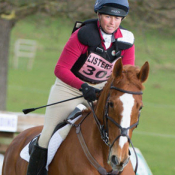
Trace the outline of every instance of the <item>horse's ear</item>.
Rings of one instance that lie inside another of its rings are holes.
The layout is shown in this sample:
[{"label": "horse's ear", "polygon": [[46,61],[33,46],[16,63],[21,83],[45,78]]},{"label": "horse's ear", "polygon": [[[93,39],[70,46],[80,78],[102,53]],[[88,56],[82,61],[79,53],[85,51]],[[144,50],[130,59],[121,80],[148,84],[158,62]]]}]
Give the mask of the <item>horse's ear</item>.
[{"label": "horse's ear", "polygon": [[149,73],[149,63],[147,62],[146,61],[140,70],[140,72],[138,74],[138,78],[142,83],[146,81],[148,77]]},{"label": "horse's ear", "polygon": [[121,76],[122,74],[123,69],[122,58],[119,58],[116,62],[114,66],[112,74],[114,78],[115,77],[116,78]]}]

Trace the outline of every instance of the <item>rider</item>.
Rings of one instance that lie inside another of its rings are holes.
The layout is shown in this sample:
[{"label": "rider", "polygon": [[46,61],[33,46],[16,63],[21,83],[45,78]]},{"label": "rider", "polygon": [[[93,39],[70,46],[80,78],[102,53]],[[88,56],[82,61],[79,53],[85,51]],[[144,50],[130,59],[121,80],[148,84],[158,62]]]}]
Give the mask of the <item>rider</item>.
[{"label": "rider", "polygon": [[120,57],[122,57],[122,61],[124,65],[129,64],[134,66],[135,60],[135,56],[134,37],[131,32],[121,27],[120,24],[128,13],[129,9],[129,5],[128,0],[96,0],[94,10],[97,14],[98,19],[90,20],[86,21],[81,27],[74,31],[66,44],[56,65],[54,72],[57,78],[51,89],[48,104],[67,99],[79,96],[83,94],[84,98],[79,98],[75,100],[51,106],[46,109],[45,120],[44,126],[41,135],[37,140],[31,154],[28,168],[27,175],[43,175],[48,173],[41,170],[46,164],[48,143],[57,124],[65,120],[78,104],[83,104],[87,105],[87,101],[92,101],[96,100],[96,93],[98,89],[102,89],[106,81],[112,72],[112,68],[116,60]]}]

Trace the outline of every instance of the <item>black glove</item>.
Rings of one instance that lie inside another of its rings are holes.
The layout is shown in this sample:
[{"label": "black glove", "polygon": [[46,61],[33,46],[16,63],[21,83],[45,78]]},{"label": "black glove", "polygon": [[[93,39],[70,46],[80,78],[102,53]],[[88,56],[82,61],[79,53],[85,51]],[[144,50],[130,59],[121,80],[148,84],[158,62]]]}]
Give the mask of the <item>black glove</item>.
[{"label": "black glove", "polygon": [[87,101],[91,102],[96,100],[97,99],[96,94],[96,92],[99,92],[100,90],[88,85],[89,84],[85,83],[81,85],[81,87],[80,91],[82,91],[84,97]]}]

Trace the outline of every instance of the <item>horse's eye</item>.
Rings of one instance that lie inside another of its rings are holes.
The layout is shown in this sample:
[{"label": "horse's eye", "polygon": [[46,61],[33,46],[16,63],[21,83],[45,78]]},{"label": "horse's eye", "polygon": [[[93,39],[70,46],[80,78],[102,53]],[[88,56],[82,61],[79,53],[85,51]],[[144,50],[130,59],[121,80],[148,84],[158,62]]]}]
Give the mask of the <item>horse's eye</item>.
[{"label": "horse's eye", "polygon": [[115,107],[114,106],[113,102],[110,102],[108,103],[111,108]]},{"label": "horse's eye", "polygon": [[141,111],[143,107],[142,105],[139,109],[139,111]]}]

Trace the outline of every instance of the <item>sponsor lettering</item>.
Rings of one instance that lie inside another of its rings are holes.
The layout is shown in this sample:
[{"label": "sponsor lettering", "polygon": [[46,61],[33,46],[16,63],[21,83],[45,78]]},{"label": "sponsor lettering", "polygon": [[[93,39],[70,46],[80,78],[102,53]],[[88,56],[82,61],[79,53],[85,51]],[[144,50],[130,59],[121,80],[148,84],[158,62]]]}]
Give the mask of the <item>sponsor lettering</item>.
[{"label": "sponsor lettering", "polygon": [[111,10],[111,12],[115,13],[120,14],[120,11],[116,10]]},{"label": "sponsor lettering", "polygon": [[4,114],[0,114],[0,131],[15,132],[17,129],[17,123],[18,117],[16,115]]},{"label": "sponsor lettering", "polygon": [[79,71],[80,74],[89,79],[93,81],[91,82],[99,82],[106,81],[110,76],[112,72],[112,70],[114,63],[111,63],[106,60],[102,57],[94,53],[91,53],[88,57],[85,63]]},{"label": "sponsor lettering", "polygon": [[90,54],[87,60],[88,62],[92,63],[92,64],[103,68],[109,70],[111,69],[113,65],[110,65],[108,64],[104,61],[99,58],[95,57],[91,57],[93,56],[91,55]]}]

